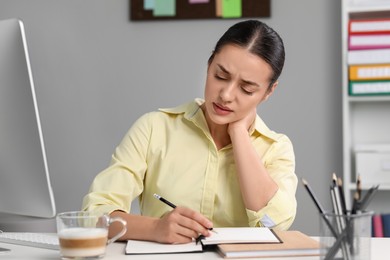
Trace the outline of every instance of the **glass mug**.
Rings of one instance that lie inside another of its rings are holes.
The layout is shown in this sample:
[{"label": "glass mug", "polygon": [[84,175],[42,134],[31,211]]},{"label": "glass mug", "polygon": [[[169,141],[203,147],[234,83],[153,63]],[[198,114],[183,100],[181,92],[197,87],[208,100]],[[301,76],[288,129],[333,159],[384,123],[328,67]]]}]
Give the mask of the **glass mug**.
[{"label": "glass mug", "polygon": [[[57,232],[59,240],[61,259],[81,259],[85,258],[90,259],[98,259],[104,257],[107,246],[125,234],[127,230],[126,221],[118,217],[111,217],[107,214],[101,215],[92,212],[82,211],[74,211],[68,212],[59,213],[56,218],[57,226]],[[122,227],[120,232],[110,239],[108,239],[108,227],[115,222],[121,223]]]}]

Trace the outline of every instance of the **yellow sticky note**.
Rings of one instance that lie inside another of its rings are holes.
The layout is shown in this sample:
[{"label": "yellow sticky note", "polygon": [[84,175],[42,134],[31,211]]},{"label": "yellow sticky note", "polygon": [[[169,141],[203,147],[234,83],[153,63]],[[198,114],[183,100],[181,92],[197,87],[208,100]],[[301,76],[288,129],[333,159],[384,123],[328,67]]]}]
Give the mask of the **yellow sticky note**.
[{"label": "yellow sticky note", "polygon": [[225,18],[237,18],[242,17],[242,1],[240,0],[223,0],[222,3],[222,17]]}]

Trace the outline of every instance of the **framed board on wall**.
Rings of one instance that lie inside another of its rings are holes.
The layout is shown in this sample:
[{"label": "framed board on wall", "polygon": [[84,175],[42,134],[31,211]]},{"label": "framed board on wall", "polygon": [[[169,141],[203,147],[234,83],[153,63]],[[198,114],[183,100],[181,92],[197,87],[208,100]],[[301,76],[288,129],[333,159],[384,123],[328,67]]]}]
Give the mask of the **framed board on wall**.
[{"label": "framed board on wall", "polygon": [[265,17],[270,17],[270,0],[130,0],[130,17],[131,21],[154,20],[206,19],[229,19]]}]

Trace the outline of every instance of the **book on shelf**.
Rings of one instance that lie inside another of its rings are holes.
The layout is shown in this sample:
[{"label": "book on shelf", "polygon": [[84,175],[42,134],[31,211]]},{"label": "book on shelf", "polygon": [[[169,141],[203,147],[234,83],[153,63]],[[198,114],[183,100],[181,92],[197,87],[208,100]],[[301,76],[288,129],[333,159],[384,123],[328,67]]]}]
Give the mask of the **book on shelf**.
[{"label": "book on shelf", "polygon": [[383,49],[390,48],[390,34],[368,34],[366,35],[349,35],[348,40],[348,46],[349,50],[368,49]]},{"label": "book on shelf", "polygon": [[390,80],[390,64],[371,64],[367,65],[350,65],[349,68],[349,78],[351,81],[364,80]]},{"label": "book on shelf", "polygon": [[386,81],[350,81],[349,84],[349,95],[390,95],[390,80]]},{"label": "book on shelf", "polygon": [[126,254],[159,254],[168,253],[191,252],[203,252],[203,246],[216,245],[223,243],[235,244],[238,243],[282,243],[282,242],[272,229],[261,227],[232,227],[230,228],[214,228],[211,236],[201,239],[200,244],[193,240],[191,243],[183,244],[163,244],[149,241],[129,240],[128,239],[125,251]]},{"label": "book on shelf", "polygon": [[383,227],[382,216],[379,214],[374,214],[372,217],[372,237],[384,237],[383,231]]},{"label": "book on shelf", "polygon": [[390,237],[390,213],[386,213],[388,214],[383,214],[381,215],[382,219],[383,229],[383,236],[386,237]]},{"label": "book on shelf", "polygon": [[219,253],[225,258],[249,258],[274,257],[307,256],[317,256],[321,254],[320,246],[319,242],[299,231],[293,231],[275,231],[278,236],[283,242],[278,244],[219,244],[217,247]]},{"label": "book on shelf", "polygon": [[390,237],[390,213],[377,213],[372,216],[372,237]]},{"label": "book on shelf", "polygon": [[390,49],[368,49],[366,50],[349,50],[347,53],[347,63],[351,65],[366,64],[383,64],[390,63]]},{"label": "book on shelf", "polygon": [[[348,29],[349,34],[372,34],[370,33],[381,34],[390,33],[390,19],[377,18],[373,18],[371,19],[351,19],[349,20]],[[367,0],[367,2],[370,1],[372,2],[372,0]]]}]

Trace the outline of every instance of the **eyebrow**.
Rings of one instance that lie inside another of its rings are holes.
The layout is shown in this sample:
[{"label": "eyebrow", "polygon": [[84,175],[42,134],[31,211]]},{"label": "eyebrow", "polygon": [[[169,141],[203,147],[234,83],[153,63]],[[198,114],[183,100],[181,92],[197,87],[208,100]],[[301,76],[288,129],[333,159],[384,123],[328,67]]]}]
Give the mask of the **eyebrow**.
[{"label": "eyebrow", "polygon": [[[257,87],[261,87],[260,86],[259,84],[252,81],[241,79],[241,81],[248,85],[252,85]],[[225,73],[227,74],[231,74],[227,69],[220,64],[216,64],[220,70],[221,70]]]}]

